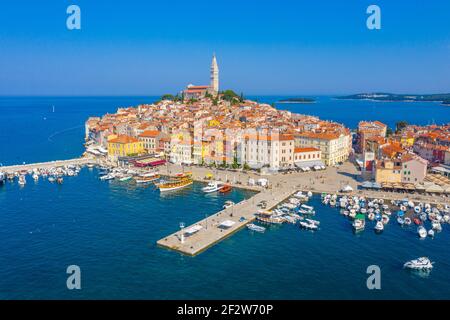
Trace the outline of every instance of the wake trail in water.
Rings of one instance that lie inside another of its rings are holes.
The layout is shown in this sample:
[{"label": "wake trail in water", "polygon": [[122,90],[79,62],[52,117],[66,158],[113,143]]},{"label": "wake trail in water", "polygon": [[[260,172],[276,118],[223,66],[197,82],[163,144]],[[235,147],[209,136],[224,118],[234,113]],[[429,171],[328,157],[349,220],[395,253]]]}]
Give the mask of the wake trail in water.
[{"label": "wake trail in water", "polygon": [[64,130],[57,131],[48,136],[48,141],[50,142],[54,142],[53,139],[56,136],[70,131],[78,129],[82,127],[83,127],[83,125],[79,125],[74,127],[63,129]]}]

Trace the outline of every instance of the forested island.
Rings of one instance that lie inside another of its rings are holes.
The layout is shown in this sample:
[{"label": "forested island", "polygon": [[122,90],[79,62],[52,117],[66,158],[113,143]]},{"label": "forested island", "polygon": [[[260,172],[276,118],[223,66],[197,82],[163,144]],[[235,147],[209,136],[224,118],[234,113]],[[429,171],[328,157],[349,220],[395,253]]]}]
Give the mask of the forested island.
[{"label": "forested island", "polygon": [[344,96],[339,96],[335,98],[340,99],[347,99],[364,100],[387,101],[393,101],[416,102],[440,102],[446,105],[450,105],[450,94],[427,94],[423,95],[407,94],[378,93],[377,93],[362,93],[358,94]]},{"label": "forested island", "polygon": [[290,98],[282,99],[277,102],[281,103],[315,103],[316,101],[314,99],[310,98],[299,97],[297,98]]}]

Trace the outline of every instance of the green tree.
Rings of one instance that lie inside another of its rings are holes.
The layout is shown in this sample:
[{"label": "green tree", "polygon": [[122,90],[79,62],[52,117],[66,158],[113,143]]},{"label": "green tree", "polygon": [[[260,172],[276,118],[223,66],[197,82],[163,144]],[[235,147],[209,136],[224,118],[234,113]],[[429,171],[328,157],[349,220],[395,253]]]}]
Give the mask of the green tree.
[{"label": "green tree", "polygon": [[396,123],[396,133],[398,133],[402,131],[408,124],[406,121],[400,121]]},{"label": "green tree", "polygon": [[249,165],[245,162],[243,166],[243,169],[246,170],[250,170],[251,169]]},{"label": "green tree", "polygon": [[174,101],[175,97],[171,94],[164,94],[161,98],[161,100],[169,100]]}]

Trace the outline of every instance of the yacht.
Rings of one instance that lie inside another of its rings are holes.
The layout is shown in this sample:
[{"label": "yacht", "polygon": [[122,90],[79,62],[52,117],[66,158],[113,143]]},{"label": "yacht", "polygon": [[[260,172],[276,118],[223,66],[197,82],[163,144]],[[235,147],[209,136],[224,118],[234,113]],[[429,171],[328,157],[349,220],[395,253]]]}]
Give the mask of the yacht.
[{"label": "yacht", "polygon": [[265,232],[266,228],[261,226],[259,226],[255,224],[249,223],[251,224],[247,224],[247,228],[253,231],[260,232],[262,233]]},{"label": "yacht", "polygon": [[417,229],[418,234],[420,238],[426,238],[427,236],[427,231],[423,226],[419,226]]},{"label": "yacht", "polygon": [[435,262],[431,262],[429,258],[425,257],[419,257],[421,258],[411,260],[407,262],[404,264],[404,268],[407,268],[417,270],[429,270],[433,268],[433,263]]},{"label": "yacht", "polygon": [[222,183],[214,181],[210,182],[209,182],[207,186],[202,188],[202,191],[206,193],[210,193],[218,191],[222,188]]},{"label": "yacht", "polygon": [[299,223],[301,228],[303,228],[311,230],[317,230],[318,228],[318,226],[314,224],[301,221]]},{"label": "yacht", "polygon": [[428,236],[433,237],[434,237],[435,233],[436,232],[432,229],[431,228],[428,232]]}]

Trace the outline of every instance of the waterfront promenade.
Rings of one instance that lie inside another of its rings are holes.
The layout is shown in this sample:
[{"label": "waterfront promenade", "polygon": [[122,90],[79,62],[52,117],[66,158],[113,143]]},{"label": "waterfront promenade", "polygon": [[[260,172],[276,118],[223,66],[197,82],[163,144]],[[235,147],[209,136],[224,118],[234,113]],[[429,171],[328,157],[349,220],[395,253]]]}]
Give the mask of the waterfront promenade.
[{"label": "waterfront promenade", "polygon": [[[243,201],[229,208],[225,209],[172,234],[157,241],[159,246],[180,252],[184,254],[193,256],[198,254],[236,232],[255,219],[255,214],[259,209],[257,205],[262,200],[267,201],[267,208],[272,208],[293,194],[295,190],[284,188],[262,191],[251,198]],[[189,235],[186,231],[197,226],[201,226],[201,230]],[[232,221],[234,224],[228,227],[221,224],[226,221]]]},{"label": "waterfront promenade", "polygon": [[18,165],[6,166],[0,167],[0,171],[7,173],[12,173],[24,170],[43,169],[55,167],[61,167],[71,165],[85,165],[89,163],[94,163],[95,165],[98,161],[94,158],[88,157],[81,157],[83,158],[78,158],[66,160],[59,160],[46,162],[26,164]]}]

